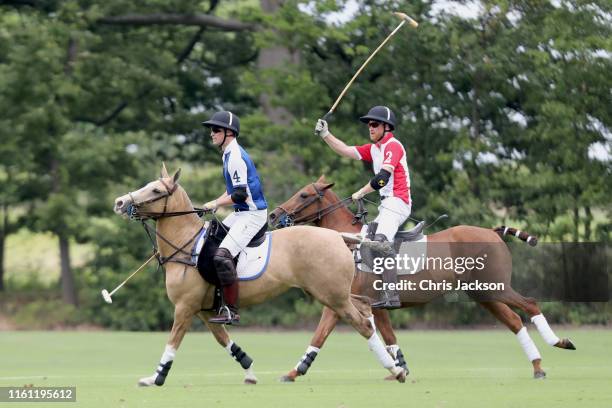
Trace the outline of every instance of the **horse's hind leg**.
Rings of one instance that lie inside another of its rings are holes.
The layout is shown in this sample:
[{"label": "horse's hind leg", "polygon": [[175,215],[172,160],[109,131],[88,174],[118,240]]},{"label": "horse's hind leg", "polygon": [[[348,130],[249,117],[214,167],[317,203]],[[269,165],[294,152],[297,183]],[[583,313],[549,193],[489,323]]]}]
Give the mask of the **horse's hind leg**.
[{"label": "horse's hind leg", "polygon": [[557,336],[549,325],[546,319],[542,313],[535,299],[523,297],[523,296],[511,289],[508,301],[503,302],[511,306],[514,306],[524,311],[528,315],[540,334],[547,344],[558,348],[572,350],[576,349],[570,339],[566,338],[561,339]]},{"label": "horse's hind leg", "polygon": [[257,384],[257,379],[253,371],[253,361],[235,342],[231,340],[229,335],[224,325],[214,324],[207,322],[212,315],[210,312],[199,312],[198,316],[205,324],[212,333],[217,341],[229,354],[234,360],[238,362],[245,371],[244,384]]},{"label": "horse's hind leg", "polygon": [[320,321],[312,338],[310,343],[305,352],[296,365],[289,373],[280,378],[280,382],[294,382],[296,377],[301,375],[305,375],[328,337],[334,329],[338,320],[338,315],[328,307],[324,305]]},{"label": "horse's hind leg", "polygon": [[164,383],[172,365],[176,352],[180,345],[185,335],[191,324],[191,321],[197,310],[191,305],[184,305],[180,304],[175,306],[174,320],[169,339],[161,358],[157,369],[155,373],[149,377],[141,378],[138,383],[139,386],[151,386],[153,385],[162,386]]},{"label": "horse's hind leg", "polygon": [[[389,353],[396,361],[396,365],[404,368],[408,372],[407,362],[406,361],[403,352],[397,344],[397,340],[391,324],[388,310],[384,309],[373,309],[372,312],[377,330],[379,330],[385,344],[386,344],[386,348]],[[394,376],[390,375],[385,378],[385,380],[395,380]]]},{"label": "horse's hind leg", "polygon": [[527,328],[523,326],[520,316],[509,308],[506,304],[496,301],[489,302],[480,302],[478,303],[494,315],[498,320],[504,324],[516,335],[519,342],[525,353],[533,366],[534,378],[544,378],[546,374],[541,367],[541,356],[535,344],[527,332]]}]

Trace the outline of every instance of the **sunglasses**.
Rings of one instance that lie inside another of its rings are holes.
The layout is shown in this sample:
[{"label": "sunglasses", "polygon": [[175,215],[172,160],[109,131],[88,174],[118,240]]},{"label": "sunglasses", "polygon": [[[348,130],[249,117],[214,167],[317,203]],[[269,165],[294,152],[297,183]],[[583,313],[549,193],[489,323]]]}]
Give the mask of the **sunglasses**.
[{"label": "sunglasses", "polygon": [[374,129],[379,127],[382,124],[379,122],[368,122],[368,127],[370,128],[374,128]]},{"label": "sunglasses", "polygon": [[214,133],[218,133],[223,131],[223,128],[217,127],[211,127],[211,131]]}]

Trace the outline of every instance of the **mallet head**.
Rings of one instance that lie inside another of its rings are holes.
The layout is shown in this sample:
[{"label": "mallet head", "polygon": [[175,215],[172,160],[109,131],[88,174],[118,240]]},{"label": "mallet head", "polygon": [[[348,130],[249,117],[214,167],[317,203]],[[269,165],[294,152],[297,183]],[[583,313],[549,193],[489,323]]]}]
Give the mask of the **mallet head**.
[{"label": "mallet head", "polygon": [[394,12],[395,15],[404,20],[408,22],[413,28],[417,28],[418,27],[418,23],[413,19],[406,14],[404,13],[398,12]]},{"label": "mallet head", "polygon": [[112,303],[112,299],[110,293],[105,289],[104,288],[101,292],[102,296],[106,302],[106,303],[110,304]]}]

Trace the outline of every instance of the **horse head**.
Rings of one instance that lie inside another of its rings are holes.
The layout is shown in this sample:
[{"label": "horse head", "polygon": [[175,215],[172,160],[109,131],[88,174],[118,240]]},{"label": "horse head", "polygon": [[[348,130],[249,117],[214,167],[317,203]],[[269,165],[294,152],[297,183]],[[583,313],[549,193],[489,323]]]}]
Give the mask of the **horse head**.
[{"label": "horse head", "polygon": [[139,190],[128,193],[115,199],[114,210],[115,213],[135,219],[159,218],[166,214],[169,209],[169,202],[171,197],[178,187],[178,181],[181,170],[177,170],[173,176],[169,176],[165,164],[162,164],[161,175],[159,179],[150,182]]},{"label": "horse head", "polygon": [[301,189],[288,200],[274,209],[269,215],[269,223],[272,228],[283,228],[298,224],[304,224],[315,221],[321,218],[321,211],[325,209],[329,204],[329,199],[326,195],[326,191],[332,187],[335,183],[327,183],[323,175],[315,182],[307,185]]}]

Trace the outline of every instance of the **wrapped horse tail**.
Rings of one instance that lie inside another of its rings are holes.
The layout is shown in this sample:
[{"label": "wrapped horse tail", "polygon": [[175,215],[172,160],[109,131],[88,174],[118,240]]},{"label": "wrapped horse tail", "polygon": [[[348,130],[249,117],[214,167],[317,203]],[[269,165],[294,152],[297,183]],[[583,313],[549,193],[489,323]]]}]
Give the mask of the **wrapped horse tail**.
[{"label": "wrapped horse tail", "polygon": [[494,230],[502,239],[506,235],[517,237],[531,246],[536,246],[538,241],[537,237],[531,235],[526,232],[517,229],[512,227],[502,226],[494,228]]}]

